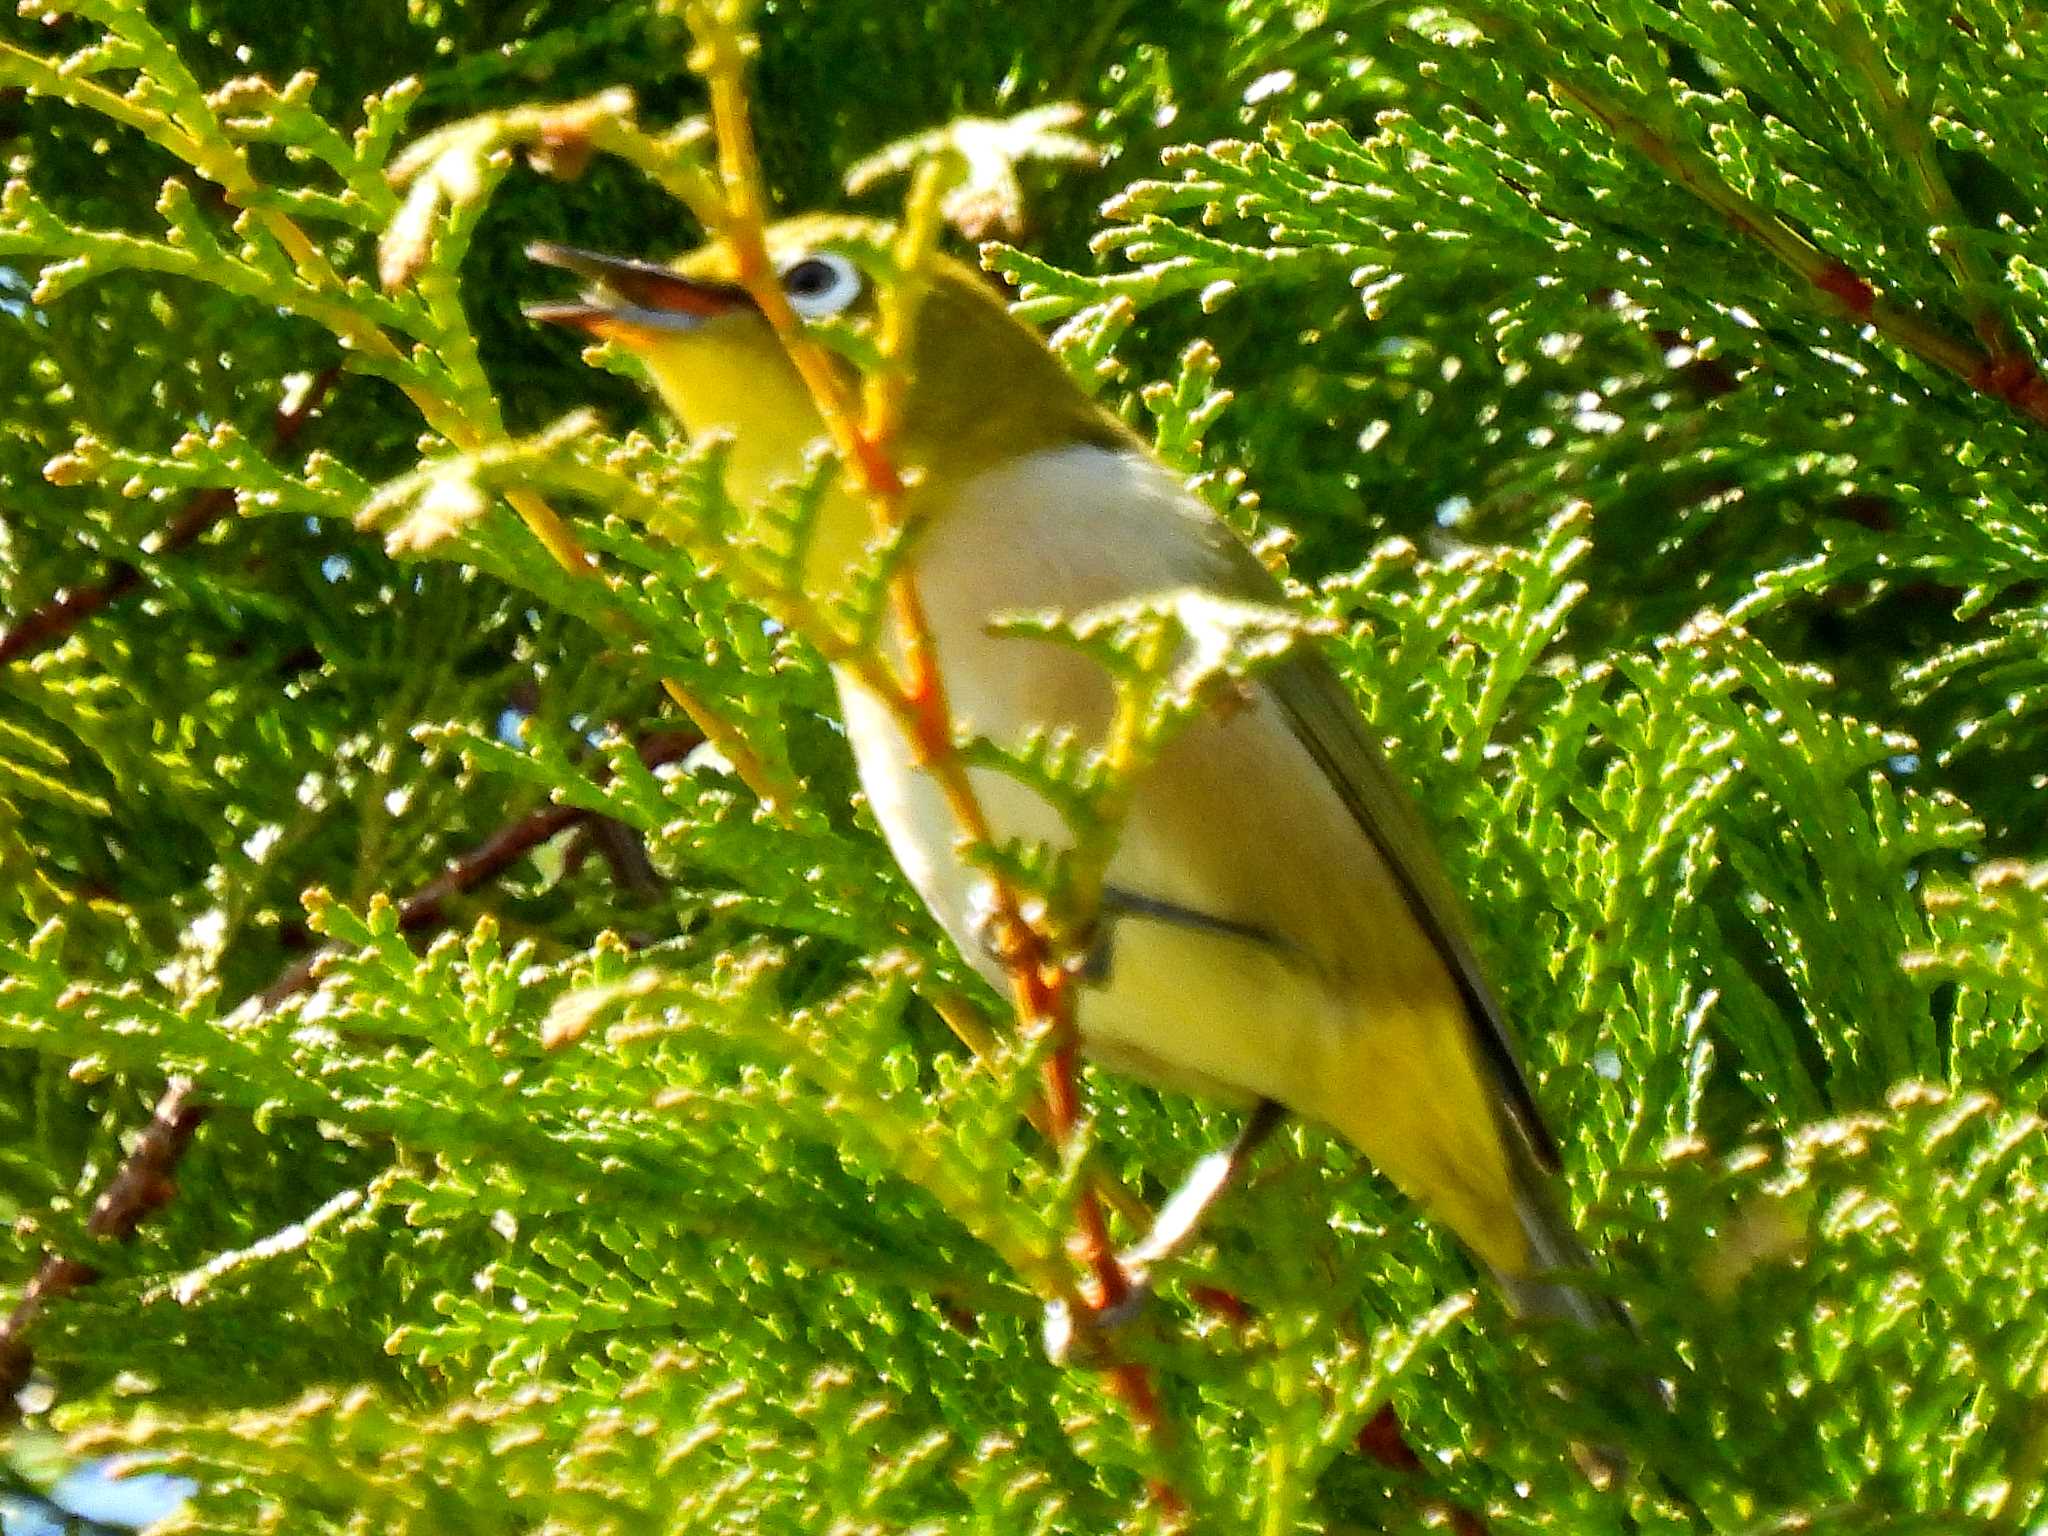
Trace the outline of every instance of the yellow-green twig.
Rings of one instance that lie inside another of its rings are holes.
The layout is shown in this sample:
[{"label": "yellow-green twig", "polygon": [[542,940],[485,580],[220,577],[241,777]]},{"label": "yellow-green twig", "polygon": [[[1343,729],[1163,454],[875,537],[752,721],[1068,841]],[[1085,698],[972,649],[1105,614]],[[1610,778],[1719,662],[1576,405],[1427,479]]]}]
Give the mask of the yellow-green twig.
[{"label": "yellow-green twig", "polygon": [[[404,353],[391,337],[347,300],[347,287],[321,248],[288,213],[262,205],[263,189],[241,151],[221,137],[208,137],[163,109],[145,105],[14,44],[0,43],[0,79],[61,99],[130,127],[188,164],[218,187],[230,205],[243,209],[289,258],[308,297],[301,310],[330,329],[345,346],[380,363],[404,364]],[[703,200],[709,181],[673,144],[663,144],[621,121],[618,96],[608,94],[565,109],[535,109],[509,113],[483,130],[501,142],[556,143],[580,135],[634,163],[672,193]],[[713,745],[723,753],[743,782],[772,810],[793,806],[800,790],[771,769],[733,724],[674,679],[663,679],[663,688]],[[402,366],[391,374],[428,426],[460,451],[472,452],[503,435],[494,408],[478,420],[457,399],[431,387]],[[598,571],[565,519],[544,498],[529,490],[512,488],[505,499],[550,557],[573,574],[596,578]],[[393,165],[393,176],[402,181],[451,148],[456,135],[479,132],[474,125],[460,125],[415,147]]]}]

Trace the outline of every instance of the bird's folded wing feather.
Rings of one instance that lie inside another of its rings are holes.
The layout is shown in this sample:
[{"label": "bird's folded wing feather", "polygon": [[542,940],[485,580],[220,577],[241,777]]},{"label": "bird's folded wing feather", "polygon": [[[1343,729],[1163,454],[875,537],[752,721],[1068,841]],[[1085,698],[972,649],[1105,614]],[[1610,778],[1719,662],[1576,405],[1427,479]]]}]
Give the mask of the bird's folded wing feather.
[{"label": "bird's folded wing feather", "polygon": [[[1296,733],[1393,873],[1412,915],[1432,940],[1462,994],[1476,1045],[1500,1096],[1501,1105],[1539,1166],[1555,1172],[1560,1162],[1557,1146],[1534,1099],[1502,1010],[1465,935],[1465,922],[1424,825],[1370,737],[1363,715],[1325,656],[1304,649],[1276,667],[1263,681]],[[1219,522],[1209,524],[1209,554],[1218,588],[1253,601],[1281,602],[1276,582],[1246,547]]]},{"label": "bird's folded wing feather", "polygon": [[1534,1100],[1501,1009],[1464,934],[1464,921],[1423,826],[1370,738],[1362,715],[1325,657],[1305,653],[1287,661],[1267,677],[1267,684],[1302,741],[1388,864],[1411,911],[1431,939],[1457,983],[1482,1056],[1491,1071],[1507,1113],[1542,1166],[1555,1170],[1559,1161],[1556,1145]]}]

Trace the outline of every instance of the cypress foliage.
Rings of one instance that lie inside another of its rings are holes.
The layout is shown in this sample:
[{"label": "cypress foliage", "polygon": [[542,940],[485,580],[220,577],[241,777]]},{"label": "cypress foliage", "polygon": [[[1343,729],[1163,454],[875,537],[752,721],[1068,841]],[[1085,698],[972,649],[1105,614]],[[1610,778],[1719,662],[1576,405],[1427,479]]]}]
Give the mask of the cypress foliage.
[{"label": "cypress foliage", "polygon": [[[682,16],[643,6],[252,5],[30,0],[0,31],[0,1032],[0,1379],[13,1399],[8,1488],[47,1479],[52,1443],[190,1477],[197,1491],[164,1532],[1091,1532],[1175,1528],[1171,1486],[1200,1530],[2023,1531],[2043,1517],[2048,1165],[2037,1111],[2048,1054],[2048,663],[2048,381],[2048,74],[2038,13],[2008,0],[1363,4],[779,5],[750,19],[760,155],[784,208],[854,204],[895,213],[904,171],[971,150],[955,217],[1002,232],[981,254],[1070,363],[1284,571],[1437,834],[1564,1144],[1572,1203],[1643,1336],[1594,1369],[1567,1335],[1511,1321],[1448,1242],[1330,1137],[1292,1127],[1116,1346],[1144,1366],[1165,1432],[1146,1432],[1100,1372],[1045,1359],[1040,1307],[1075,1281],[1066,1241],[1089,1186],[1131,1220],[1237,1124],[1220,1108],[1091,1073],[1088,1153],[1056,1153],[1029,1124],[1043,1053],[925,918],[858,803],[820,652],[871,625],[887,551],[861,604],[820,614],[791,575],[821,478],[757,509],[724,500],[715,446],[679,443],[618,356],[603,373],[516,313],[550,286],[518,254],[532,238],[663,255],[698,238],[681,201],[706,162]],[[1106,661],[1154,738],[1202,684],[1163,665],[1178,625],[1224,624],[1230,673],[1300,641],[1285,615],[1169,612],[1047,622]],[[1004,766],[1108,817],[1116,769],[1052,745]],[[1056,897],[1086,874],[1011,848],[991,867]],[[1571,1446],[1614,1447],[1631,1472],[1602,1487]]]}]

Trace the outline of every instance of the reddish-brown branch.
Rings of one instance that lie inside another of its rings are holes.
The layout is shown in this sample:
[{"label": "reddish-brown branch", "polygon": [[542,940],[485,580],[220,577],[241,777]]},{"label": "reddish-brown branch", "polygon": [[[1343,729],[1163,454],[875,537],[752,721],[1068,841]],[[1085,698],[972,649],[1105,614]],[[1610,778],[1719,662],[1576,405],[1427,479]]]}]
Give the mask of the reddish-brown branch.
[{"label": "reddish-brown branch", "polygon": [[[105,577],[94,585],[68,592],[40,606],[0,636],[0,666],[48,648],[97,613],[143,585],[141,571],[124,561],[111,564]],[[235,500],[231,491],[212,489],[197,494],[169,529],[164,542],[165,549],[177,549],[189,544],[227,512]]]},{"label": "reddish-brown branch", "polygon": [[1878,296],[1872,285],[1839,260],[1830,259],[1815,279],[1815,286],[1839,302],[1855,318],[1867,320],[1871,317]]},{"label": "reddish-brown branch", "polygon": [[[746,288],[804,382],[843,461],[869,503],[878,532],[891,534],[902,525],[906,484],[892,456],[895,392],[879,391],[863,413],[841,363],[805,330],[775,277],[765,235],[766,206],[744,85],[744,47],[727,17],[700,10],[691,17],[700,52],[692,61],[709,85],[720,170],[719,197],[701,212],[732,253],[737,280]],[[954,739],[955,724],[932,633],[913,573],[905,568],[890,581],[890,601],[903,658],[899,672],[870,656],[855,674],[893,710],[916,758],[942,793],[963,841],[985,846],[997,841]],[[1045,1071],[1048,1132],[1057,1146],[1072,1147],[1080,1121],[1069,979],[1005,878],[989,880],[991,933],[1005,969],[1019,1026],[1029,1035],[1051,1037],[1053,1047]],[[1078,1195],[1076,1249],[1092,1281],[1080,1298],[1096,1310],[1119,1304],[1129,1293],[1095,1189],[1085,1182]],[[1141,1365],[1110,1366],[1108,1381],[1148,1440],[1163,1444],[1168,1429],[1149,1374]],[[910,237],[897,255],[904,270],[915,275],[928,251],[936,202],[937,180],[920,176],[904,221]],[[906,356],[915,303],[907,310],[885,312],[883,338],[894,362]],[[1156,1504],[1176,1519],[1187,1509],[1179,1493],[1155,1479],[1151,1491]]]},{"label": "reddish-brown branch", "polygon": [[[519,859],[571,827],[595,820],[593,813],[578,807],[557,805],[540,808],[501,827],[473,849],[451,860],[441,873],[398,903],[398,929],[408,935],[436,931],[448,921],[447,902],[495,879]],[[267,1012],[309,988],[317,977],[319,963],[330,951],[323,946],[295,962],[258,996],[259,1008]],[[681,758],[702,741],[694,732],[669,731],[649,734],[639,745],[639,757],[649,769]]]},{"label": "reddish-brown branch", "polygon": [[[190,1081],[175,1078],[157,1104],[148,1126],[96,1203],[86,1226],[89,1233],[104,1240],[125,1241],[144,1221],[168,1204],[176,1192],[172,1175],[209,1111],[193,1098]],[[34,1359],[29,1333],[47,1307],[97,1280],[99,1271],[81,1260],[61,1255],[47,1254],[14,1310],[0,1326],[0,1427],[12,1421],[20,1411],[18,1397],[32,1375]]]},{"label": "reddish-brown branch", "polygon": [[[99,582],[52,599],[0,634],[0,667],[44,650],[63,639],[91,617],[144,586],[146,579],[141,570],[125,560],[111,563]],[[157,552],[172,552],[190,546],[233,510],[237,500],[233,489],[216,487],[194,493],[164,531]],[[336,364],[317,375],[300,399],[289,410],[281,409],[274,416],[273,451],[289,448],[342,372]]]},{"label": "reddish-brown branch", "polygon": [[[197,1097],[191,1081],[174,1077],[156,1105],[151,1121],[95,1204],[86,1229],[95,1238],[123,1242],[176,1196],[175,1171],[210,1111]],[[398,903],[399,928],[408,935],[432,932],[448,922],[450,900],[494,880],[519,859],[568,828],[599,820],[595,813],[578,807],[548,806],[509,822]],[[28,1334],[48,1306],[95,1282],[99,1273],[88,1263],[65,1255],[47,1254],[13,1312],[0,1325],[0,1427],[19,1415],[18,1395],[31,1378],[34,1357]],[[324,946],[291,965],[256,998],[259,1010],[267,1012],[312,987],[318,976],[318,962],[330,951]],[[651,769],[686,755],[702,740],[692,732],[653,732],[638,744],[641,761]]]},{"label": "reddish-brown branch", "polygon": [[1364,1455],[1390,1469],[1406,1473],[1422,1471],[1423,1462],[1407,1441],[1395,1409],[1388,1403],[1360,1429],[1354,1441],[1355,1448]]},{"label": "reddish-brown branch", "polygon": [[2031,359],[2023,354],[2007,353],[1997,358],[1987,358],[1968,380],[1974,388],[1998,398],[2030,417],[2048,424],[2048,379]]},{"label": "reddish-brown branch", "polygon": [[[1129,1280],[1118,1261],[1102,1207],[1092,1186],[1083,1186],[1077,1205],[1075,1249],[1093,1278],[1092,1305],[1099,1310],[1115,1308],[1129,1295]],[[1078,1066],[1076,1048],[1071,1043],[1052,1052],[1044,1071],[1048,1109],[1056,1145],[1070,1145],[1079,1122]],[[1056,1006],[1066,1007],[1064,998]]]},{"label": "reddish-brown branch", "polygon": [[[1729,184],[1711,161],[1630,110],[1596,83],[1557,75],[1550,80],[1559,96],[1586,111],[1620,142],[1632,148],[1723,219],[1739,236],[1758,246],[1859,325],[1867,325],[1899,349],[1951,374],[1970,388],[2002,401],[2035,426],[2048,426],[2048,384],[2010,327],[1988,309],[1976,313],[1974,342],[1959,339],[1890,295],[1880,284],[1819,247],[1807,233]],[[1495,35],[1512,35],[1519,24],[1477,5],[1470,14]]]}]

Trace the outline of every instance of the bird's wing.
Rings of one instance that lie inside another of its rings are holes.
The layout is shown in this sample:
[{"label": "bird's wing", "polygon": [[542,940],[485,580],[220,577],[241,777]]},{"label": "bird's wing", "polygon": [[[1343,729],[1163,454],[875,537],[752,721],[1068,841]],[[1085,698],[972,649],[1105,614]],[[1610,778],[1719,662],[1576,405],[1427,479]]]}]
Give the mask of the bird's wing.
[{"label": "bird's wing", "polygon": [[1506,1019],[1465,935],[1464,920],[1423,825],[1371,739],[1359,710],[1328,661],[1317,654],[1300,654],[1268,675],[1267,684],[1303,743],[1386,862],[1412,914],[1430,938],[1458,985],[1480,1051],[1492,1074],[1506,1110],[1541,1166],[1554,1171],[1559,1167],[1559,1152],[1532,1094]]},{"label": "bird's wing", "polygon": [[[1301,741],[1387,864],[1413,917],[1430,938],[1459,988],[1475,1039],[1509,1117],[1541,1168],[1555,1172],[1561,1165],[1557,1145],[1532,1094],[1506,1019],[1467,939],[1465,922],[1425,827],[1370,736],[1364,718],[1326,656],[1302,650],[1272,670],[1263,681]],[[1255,601],[1276,602],[1281,598],[1271,575],[1225,527],[1211,524],[1210,554],[1219,588]]]}]

